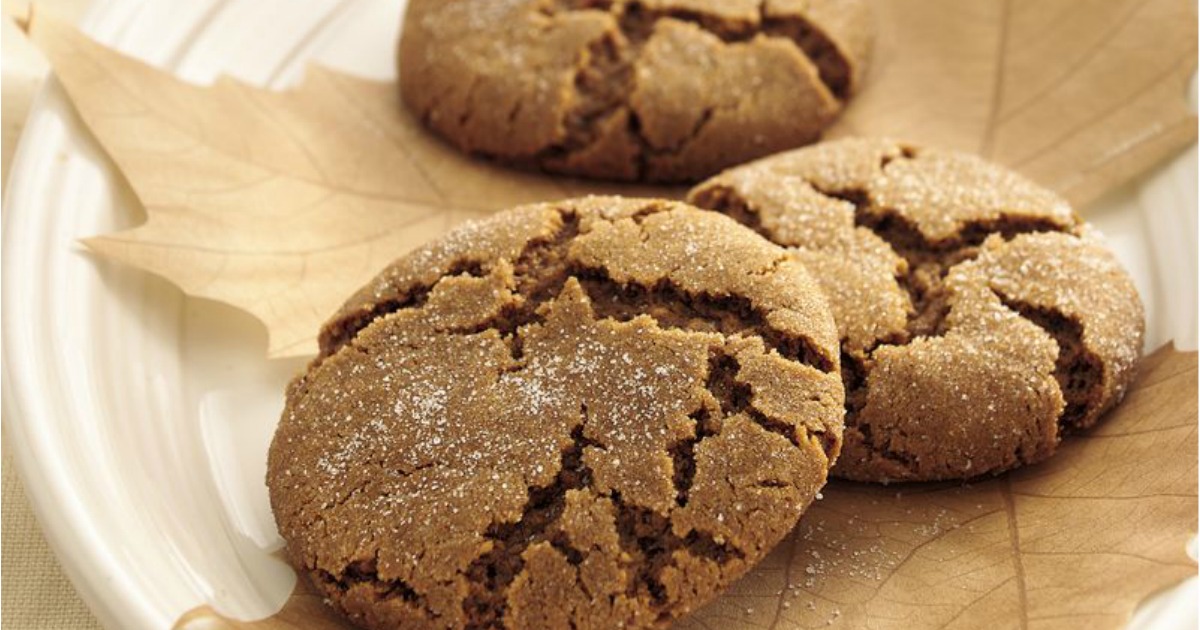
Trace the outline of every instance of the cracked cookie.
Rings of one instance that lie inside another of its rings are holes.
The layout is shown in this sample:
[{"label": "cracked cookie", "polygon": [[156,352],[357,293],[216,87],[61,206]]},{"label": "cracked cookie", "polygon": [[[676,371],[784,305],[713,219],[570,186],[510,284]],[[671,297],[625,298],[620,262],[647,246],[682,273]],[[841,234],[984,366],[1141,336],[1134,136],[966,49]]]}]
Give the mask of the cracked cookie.
[{"label": "cracked cookie", "polygon": [[815,141],[859,87],[873,34],[867,0],[411,0],[405,19],[399,52],[400,86],[404,102],[425,124],[465,152],[553,172],[613,180],[667,182],[694,181],[745,161]]},{"label": "cracked cookie", "polygon": [[1088,427],[1121,399],[1132,380],[1143,339],[1144,315],[1134,284],[1115,258],[1060,197],[1009,171],[971,155],[911,147],[884,140],[851,139],[814,146],[729,170],[692,190],[690,202],[729,215],[776,243],[792,248],[826,290],[840,332],[847,405],[844,449],[832,475],[856,480],[891,481],[969,478],[1037,462],[1051,456],[1064,433]]},{"label": "cracked cookie", "polygon": [[319,357],[292,384],[269,455],[268,482],[272,507],[291,560],[342,613],[367,628],[598,628],[662,626],[706,602],[758,561],[789,531],[818,492],[840,447],[844,402],[835,324],[817,284],[791,255],[730,219],[676,202],[590,198],[518,208],[467,226],[396,261],[346,303],[322,329]]}]

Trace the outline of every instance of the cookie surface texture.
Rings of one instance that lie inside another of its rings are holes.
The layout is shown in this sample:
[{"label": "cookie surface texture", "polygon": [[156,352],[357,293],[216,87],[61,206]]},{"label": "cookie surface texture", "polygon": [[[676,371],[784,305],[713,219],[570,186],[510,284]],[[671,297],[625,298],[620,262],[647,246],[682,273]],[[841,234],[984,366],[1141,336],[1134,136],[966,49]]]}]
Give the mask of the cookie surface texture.
[{"label": "cookie surface texture", "polygon": [[840,330],[847,398],[845,446],[832,475],[859,480],[884,481],[970,478],[1044,460],[1052,454],[1064,432],[1086,428],[1120,400],[1132,380],[1143,340],[1144,312],[1134,285],[1113,255],[1060,197],[1011,172],[971,155],[917,148],[883,140],[849,139],[790,152],[728,171],[691,191],[690,199],[699,206],[720,210],[797,253],[825,289]]},{"label": "cookie surface texture", "polygon": [[835,324],[818,286],[794,257],[728,218],[676,202],[591,198],[515,209],[457,231],[398,260],[347,302],[321,333],[321,355],[289,388],[285,410],[270,451],[268,481],[272,506],[292,559],[334,606],[367,628],[568,628],[659,627],[704,603],[760,559],[789,531],[821,487],[840,447],[843,404]]},{"label": "cookie surface texture", "polygon": [[734,164],[815,141],[861,84],[874,26],[864,0],[414,0],[409,3],[399,48],[400,90],[405,105],[427,126],[465,152],[546,171],[612,180],[667,182],[696,181]]}]

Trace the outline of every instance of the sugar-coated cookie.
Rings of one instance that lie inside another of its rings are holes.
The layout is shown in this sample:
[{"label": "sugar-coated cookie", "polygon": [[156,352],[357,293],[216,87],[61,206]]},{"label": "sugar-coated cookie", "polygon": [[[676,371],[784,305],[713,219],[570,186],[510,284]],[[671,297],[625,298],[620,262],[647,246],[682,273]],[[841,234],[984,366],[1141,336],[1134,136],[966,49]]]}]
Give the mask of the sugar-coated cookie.
[{"label": "sugar-coated cookie", "polygon": [[845,446],[833,474],[851,479],[881,481],[967,478],[1041,461],[1051,455],[1064,432],[1088,427],[1120,400],[1132,380],[1144,337],[1144,312],[1133,282],[1112,254],[1063,199],[1008,170],[971,155],[912,147],[884,140],[849,139],[785,153],[727,171],[692,190],[690,201],[738,219],[778,244],[792,248],[826,290],[840,331],[847,404]]},{"label": "sugar-coated cookie", "polygon": [[760,559],[788,533],[818,492],[840,447],[844,404],[835,323],[817,284],[791,255],[732,220],[676,202],[593,198],[519,208],[467,226],[398,260],[347,302],[323,329],[320,355],[292,385],[269,455],[268,485],[273,509],[292,562],[352,621],[367,628],[626,628],[663,626],[713,597]]},{"label": "sugar-coated cookie", "polygon": [[465,152],[554,172],[614,180],[667,182],[696,181],[731,165],[817,140],[860,84],[873,33],[867,0],[411,0],[405,19],[399,53],[400,85],[404,102],[425,124]]}]

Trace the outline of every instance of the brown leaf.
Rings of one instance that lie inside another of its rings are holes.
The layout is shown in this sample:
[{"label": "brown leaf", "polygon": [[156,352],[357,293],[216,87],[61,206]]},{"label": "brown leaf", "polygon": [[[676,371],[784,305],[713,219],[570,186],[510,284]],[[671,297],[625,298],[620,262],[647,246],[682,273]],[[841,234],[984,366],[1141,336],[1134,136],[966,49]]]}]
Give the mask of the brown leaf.
[{"label": "brown leaf", "polygon": [[[251,312],[267,325],[271,356],[311,354],[318,325],[349,294],[393,258],[469,217],[529,201],[602,192],[678,197],[678,191],[552,179],[468,159],[425,133],[400,105],[396,87],[313,68],[303,86],[277,94],[224,79],[211,87],[194,86],[106,49],[59,22],[38,16],[31,26],[33,39],[46,53],[84,121],[112,157],[149,213],[146,225],[87,241],[95,251],[162,275],[191,294],[223,301]],[[1080,201],[1087,201],[1196,139],[1196,121],[1184,102],[1185,85],[1195,66],[1194,7],[1186,0],[975,0],[881,0],[878,4],[880,38],[868,84],[831,135],[852,133],[901,136],[921,143],[981,151]]]},{"label": "brown leaf", "polygon": [[[1197,527],[1197,355],[1165,347],[1143,360],[1139,379],[1124,402],[1099,428],[1067,440],[1056,457],[1044,464],[973,484],[928,484],[885,487],[836,481],[771,555],[719,599],[676,625],[680,629],[861,628],[916,630],[940,628],[1056,627],[1121,628],[1143,598],[1196,572],[1196,564],[1185,554],[1185,544]],[[258,622],[242,623],[222,619],[207,606],[188,612],[175,627],[184,630],[216,621],[229,630],[290,630],[307,626],[329,630],[343,627],[317,597],[300,586],[278,614]]]}]

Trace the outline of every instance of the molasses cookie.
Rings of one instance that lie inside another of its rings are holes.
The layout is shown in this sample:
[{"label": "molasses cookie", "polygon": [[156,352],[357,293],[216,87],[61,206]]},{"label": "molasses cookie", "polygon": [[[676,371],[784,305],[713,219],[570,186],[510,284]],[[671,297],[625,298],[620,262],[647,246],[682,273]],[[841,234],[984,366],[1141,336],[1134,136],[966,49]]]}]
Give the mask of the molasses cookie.
[{"label": "molasses cookie", "polygon": [[1060,197],[1005,169],[970,155],[912,147],[883,140],[851,139],[791,152],[727,171],[690,192],[691,202],[732,216],[778,244],[792,248],[826,290],[840,331],[847,402],[845,445],[833,475],[871,481],[957,479],[1002,471],[1049,458],[1064,433],[1088,427],[1121,399],[1132,380],[1142,344],[1145,317],[1136,289],[1116,259]]},{"label": "molasses cookie", "polygon": [[411,0],[404,23],[399,56],[402,99],[423,123],[467,153],[560,173],[615,180],[667,182],[694,181],[750,159],[813,142],[836,117],[861,82],[872,32],[866,0]]},{"label": "molasses cookie", "polygon": [[593,198],[519,208],[467,226],[398,260],[347,302],[322,330],[319,356],[289,388],[285,410],[270,450],[268,480],[273,510],[292,561],[350,620],[369,628],[601,628],[661,626],[706,602],[754,564],[788,533],[826,480],[827,469],[839,451],[844,403],[835,324],[818,286],[794,257],[726,217],[666,201]]}]

